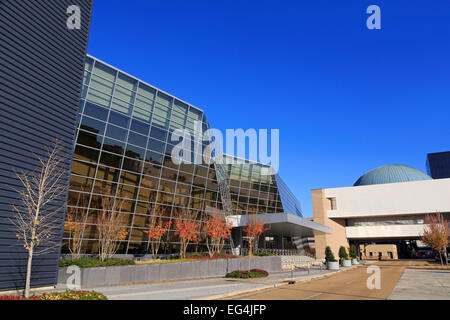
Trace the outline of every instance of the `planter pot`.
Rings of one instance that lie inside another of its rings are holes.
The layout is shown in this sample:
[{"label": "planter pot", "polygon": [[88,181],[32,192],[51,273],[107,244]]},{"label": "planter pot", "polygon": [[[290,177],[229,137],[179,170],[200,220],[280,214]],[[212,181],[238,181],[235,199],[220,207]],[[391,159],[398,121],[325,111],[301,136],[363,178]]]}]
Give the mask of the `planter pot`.
[{"label": "planter pot", "polygon": [[344,267],[348,267],[352,266],[352,264],[351,260],[342,260],[342,266]]},{"label": "planter pot", "polygon": [[333,262],[327,262],[327,269],[330,270],[339,270],[339,262],[335,261]]},{"label": "planter pot", "polygon": [[351,261],[352,265],[359,265],[359,263],[357,259],[352,259]]}]

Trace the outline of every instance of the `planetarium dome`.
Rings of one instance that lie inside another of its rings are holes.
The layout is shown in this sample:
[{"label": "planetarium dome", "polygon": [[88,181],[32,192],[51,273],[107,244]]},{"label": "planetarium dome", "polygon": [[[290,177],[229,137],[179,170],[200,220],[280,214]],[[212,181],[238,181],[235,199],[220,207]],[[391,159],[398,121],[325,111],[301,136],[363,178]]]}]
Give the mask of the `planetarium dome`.
[{"label": "planetarium dome", "polygon": [[400,165],[385,165],[374,169],[369,171],[360,177],[354,184],[354,186],[358,186],[380,184],[403,182],[426,180],[431,180],[432,178],[423,172],[417,169],[408,166]]}]

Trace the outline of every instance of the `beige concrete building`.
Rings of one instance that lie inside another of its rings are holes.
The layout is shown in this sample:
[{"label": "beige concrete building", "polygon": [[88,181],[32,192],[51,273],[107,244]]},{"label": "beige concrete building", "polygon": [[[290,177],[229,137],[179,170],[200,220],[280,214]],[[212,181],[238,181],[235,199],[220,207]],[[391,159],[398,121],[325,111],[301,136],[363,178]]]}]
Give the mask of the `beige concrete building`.
[{"label": "beige concrete building", "polygon": [[381,253],[382,257],[394,259],[410,257],[411,245],[418,239],[423,231],[425,215],[431,213],[440,212],[449,218],[450,210],[450,179],[432,179],[424,173],[411,167],[396,165],[390,165],[377,168],[360,177],[352,187],[321,189],[311,190],[312,197],[313,217],[314,221],[332,229],[332,234],[315,233],[316,258],[324,258],[324,253],[326,246],[330,246],[336,258],[340,245],[348,248],[351,244],[355,244],[359,250],[361,258],[377,257]]}]

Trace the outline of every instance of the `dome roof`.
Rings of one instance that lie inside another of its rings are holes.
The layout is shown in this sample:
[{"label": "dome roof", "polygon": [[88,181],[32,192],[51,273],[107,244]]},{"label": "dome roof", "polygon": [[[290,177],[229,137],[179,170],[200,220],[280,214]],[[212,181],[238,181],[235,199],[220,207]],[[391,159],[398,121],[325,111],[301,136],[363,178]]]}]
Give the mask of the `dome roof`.
[{"label": "dome roof", "polygon": [[387,166],[382,166],[369,171],[360,177],[354,184],[354,186],[381,184],[401,182],[415,181],[424,180],[431,180],[432,178],[423,172],[417,169],[410,167],[402,165],[385,165]]}]

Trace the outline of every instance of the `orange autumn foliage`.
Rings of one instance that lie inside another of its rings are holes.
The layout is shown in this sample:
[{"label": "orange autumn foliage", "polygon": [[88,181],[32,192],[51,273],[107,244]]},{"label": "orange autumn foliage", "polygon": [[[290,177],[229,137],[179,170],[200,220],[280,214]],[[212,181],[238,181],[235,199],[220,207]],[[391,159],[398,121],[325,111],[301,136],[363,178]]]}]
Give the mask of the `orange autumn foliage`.
[{"label": "orange autumn foliage", "polygon": [[[440,255],[447,246],[449,241],[448,241],[450,234],[449,223],[440,212],[434,214],[430,214],[426,215],[425,220],[425,224],[423,233],[421,236],[421,241],[428,245],[435,250],[439,252]],[[442,258],[441,261],[442,264]]]},{"label": "orange autumn foliage", "polygon": [[256,215],[250,216],[252,217],[247,216],[247,222],[248,224],[246,228],[244,228],[244,231],[248,239],[249,247],[249,256],[253,256],[253,251],[257,249],[259,237],[262,234],[266,231],[270,229],[270,227],[264,228],[264,224],[262,221],[262,217],[256,219]]},{"label": "orange autumn foliage", "polygon": [[210,257],[212,257],[215,253],[219,253],[224,245],[225,239],[229,239],[231,234],[232,225],[226,222],[225,217],[219,212],[221,211],[216,210],[213,215],[209,216],[206,220],[204,226],[204,230],[207,236],[206,242],[208,249]]}]

